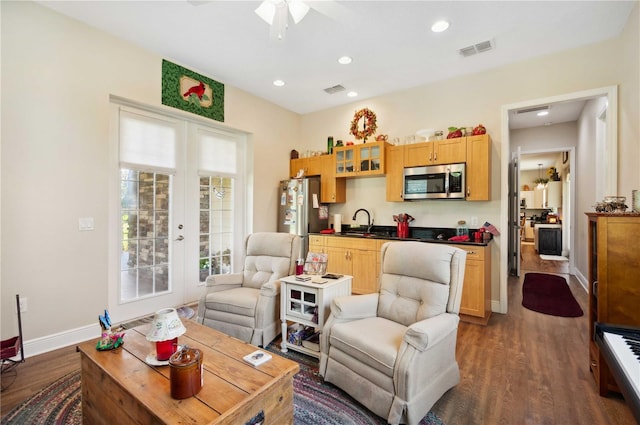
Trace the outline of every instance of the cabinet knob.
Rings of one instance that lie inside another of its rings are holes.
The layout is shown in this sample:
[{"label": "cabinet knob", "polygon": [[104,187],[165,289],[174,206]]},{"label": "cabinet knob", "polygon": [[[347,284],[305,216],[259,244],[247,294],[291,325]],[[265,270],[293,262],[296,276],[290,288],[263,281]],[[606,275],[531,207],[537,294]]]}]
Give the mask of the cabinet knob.
[{"label": "cabinet knob", "polygon": [[467,191],[467,196],[470,196],[470,189],[468,186]]}]

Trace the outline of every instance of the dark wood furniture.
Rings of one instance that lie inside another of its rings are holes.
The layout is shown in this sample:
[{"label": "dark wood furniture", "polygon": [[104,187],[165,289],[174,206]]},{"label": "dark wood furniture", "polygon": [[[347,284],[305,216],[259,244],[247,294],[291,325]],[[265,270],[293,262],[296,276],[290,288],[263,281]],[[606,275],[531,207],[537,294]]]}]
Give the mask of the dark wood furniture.
[{"label": "dark wood furniture", "polygon": [[539,254],[554,255],[560,256],[562,253],[562,228],[540,228],[538,231],[538,248]]},{"label": "dark wood furniture", "polygon": [[153,347],[145,338],[149,325],[142,325],[127,331],[123,348],[112,351],[96,351],[96,340],[83,343],[77,347],[81,355],[83,424],[118,424],[135,423],[158,424],[241,424],[254,423],[256,418],[264,417],[262,424],[293,424],[293,378],[299,369],[298,363],[276,355],[266,363],[255,367],[243,361],[242,357],[256,350],[256,347],[189,320],[183,320],[188,332],[179,338],[179,344],[185,344],[203,351],[203,389],[195,396],[179,401],[170,397],[170,366],[153,367],[144,362]]},{"label": "dark wood furniture", "polygon": [[588,312],[590,341],[589,345],[590,369],[593,374],[600,396],[606,396],[610,390],[620,392],[594,339],[595,322],[640,327],[640,256],[638,239],[640,235],[640,213],[585,213],[588,217],[588,254],[589,264],[588,279],[589,301]]}]

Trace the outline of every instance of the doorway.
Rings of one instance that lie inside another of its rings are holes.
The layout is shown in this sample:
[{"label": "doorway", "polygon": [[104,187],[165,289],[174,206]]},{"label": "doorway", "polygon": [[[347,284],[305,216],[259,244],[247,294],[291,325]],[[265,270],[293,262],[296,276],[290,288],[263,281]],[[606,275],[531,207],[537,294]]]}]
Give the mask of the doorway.
[{"label": "doorway", "polygon": [[[520,230],[520,222],[511,218],[519,216],[514,213],[512,205],[517,205],[515,197],[519,196],[519,188],[511,186],[509,177],[512,166],[510,159],[515,146],[511,143],[511,122],[517,111],[545,106],[553,107],[564,103],[602,98],[608,106],[605,118],[607,123],[617,123],[617,86],[611,86],[602,88],[567,94],[502,106],[502,158],[508,158],[501,163],[502,184],[501,189],[501,224],[504,228]],[[570,216],[569,238],[567,243],[572,253],[569,263],[569,274],[575,274],[576,256],[586,256],[585,250],[576,250],[582,244],[586,246],[584,235],[576,236],[576,217],[578,209],[583,210],[593,203],[593,193],[586,193],[585,189],[579,193],[576,189],[576,178],[588,176],[589,170],[585,168],[580,175],[580,163],[575,162],[578,156],[582,161],[587,158],[583,165],[593,161],[596,149],[582,149],[579,155],[575,146],[559,145],[555,142],[544,146],[539,146],[539,149],[551,151],[558,150],[567,151],[572,169],[572,178],[569,183],[567,208]],[[615,190],[617,185],[617,126],[609,124],[604,131],[603,143],[605,152],[603,169],[604,181],[603,186]],[[507,287],[510,267],[503,267],[500,277],[500,313],[507,313]],[[514,253],[520,250],[511,238],[507,242],[500,245],[500,255],[501,263],[509,265]],[[583,129],[579,128],[579,143],[584,143]],[[576,276],[583,286],[587,285],[579,272]]]}]

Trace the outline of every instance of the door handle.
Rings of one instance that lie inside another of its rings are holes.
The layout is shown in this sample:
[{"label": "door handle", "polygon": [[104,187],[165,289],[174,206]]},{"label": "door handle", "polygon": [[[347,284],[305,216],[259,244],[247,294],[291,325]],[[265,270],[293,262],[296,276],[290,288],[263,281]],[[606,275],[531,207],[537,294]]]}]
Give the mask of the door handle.
[{"label": "door handle", "polygon": [[184,240],[184,236],[183,235],[179,235],[175,240],[176,241],[180,241]]}]

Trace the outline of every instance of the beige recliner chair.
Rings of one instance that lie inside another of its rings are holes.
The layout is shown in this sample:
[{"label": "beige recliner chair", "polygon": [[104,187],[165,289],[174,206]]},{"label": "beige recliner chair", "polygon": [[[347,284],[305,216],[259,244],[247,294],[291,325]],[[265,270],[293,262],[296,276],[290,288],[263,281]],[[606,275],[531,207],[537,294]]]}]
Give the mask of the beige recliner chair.
[{"label": "beige recliner chair", "polygon": [[206,290],[199,301],[197,318],[198,322],[254,345],[266,347],[280,332],[281,327],[280,316],[280,278],[294,274],[296,260],[300,252],[301,240],[299,236],[286,233],[254,233],[247,237],[245,243],[245,252],[244,269],[241,273],[214,275],[208,277],[206,281]]},{"label": "beige recliner chair", "polygon": [[322,331],[320,373],[326,381],[335,384],[376,414],[393,424],[405,423],[417,424],[444,393],[459,382],[460,377],[455,355],[458,321],[466,258],[466,251],[448,245],[416,242],[390,242],[382,246],[381,254],[380,293],[334,298],[331,305],[331,314]]}]

